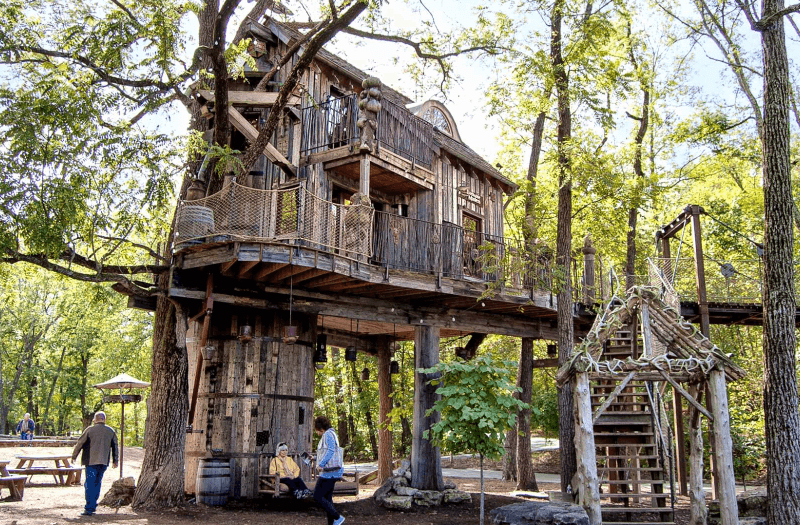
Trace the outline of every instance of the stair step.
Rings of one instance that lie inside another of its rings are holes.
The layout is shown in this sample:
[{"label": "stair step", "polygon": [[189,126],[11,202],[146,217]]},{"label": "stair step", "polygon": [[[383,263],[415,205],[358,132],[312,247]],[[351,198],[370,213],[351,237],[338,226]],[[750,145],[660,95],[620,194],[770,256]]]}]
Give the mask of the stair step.
[{"label": "stair step", "polygon": [[634,522],[624,521],[626,522],[608,521],[604,520],[601,525],[653,525],[653,523],[657,523],[660,525],[675,525],[675,521],[663,522]]},{"label": "stair step", "polygon": [[598,473],[605,472],[615,471],[638,472],[661,472],[663,469],[659,467],[603,467],[598,469]]},{"label": "stair step", "polygon": [[594,434],[594,438],[601,437],[599,438],[614,437],[651,437],[655,434],[652,432],[598,432]]},{"label": "stair step", "polygon": [[[629,485],[634,483],[632,480],[604,480],[599,484],[618,485]],[[663,485],[668,482],[665,480],[637,480],[635,483],[641,485]]]},{"label": "stair step", "polygon": [[604,513],[618,513],[622,512],[627,513],[657,513],[661,514],[668,513],[672,513],[675,511],[670,507],[609,507],[601,505],[601,511]]},{"label": "stair step", "polygon": [[604,493],[599,495],[601,499],[603,499],[636,498],[634,497],[645,498],[667,498],[671,495],[667,493]]},{"label": "stair step", "polygon": [[[648,396],[647,392],[620,392],[616,397],[646,397]],[[592,392],[591,397],[605,397],[612,392],[602,393],[596,393]],[[605,388],[611,388],[609,387],[602,387]]]},{"label": "stair step", "polygon": [[597,454],[597,458],[610,459],[659,459],[655,454],[644,456],[635,455],[623,456],[608,456],[601,454]]},{"label": "stair step", "polygon": [[638,410],[640,411],[624,410],[613,410],[614,406],[613,403],[610,407],[605,410],[601,416],[602,417],[609,415],[626,417],[633,416],[638,416],[640,417],[645,416],[649,418],[651,417],[651,413],[648,411]]},{"label": "stair step", "polygon": [[595,427],[600,426],[617,426],[621,427],[632,426],[650,426],[653,424],[651,416],[648,414],[618,414],[614,412],[609,413],[603,413],[599,419],[594,424]]}]

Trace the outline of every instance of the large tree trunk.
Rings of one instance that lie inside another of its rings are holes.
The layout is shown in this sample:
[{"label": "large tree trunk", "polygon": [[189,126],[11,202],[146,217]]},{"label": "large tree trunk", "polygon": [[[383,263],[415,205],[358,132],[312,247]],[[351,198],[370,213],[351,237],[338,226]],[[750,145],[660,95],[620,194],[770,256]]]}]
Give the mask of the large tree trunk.
[{"label": "large tree trunk", "polygon": [[392,475],[392,435],[389,416],[391,409],[391,393],[392,389],[390,369],[391,357],[390,344],[394,344],[394,340],[390,343],[388,338],[379,338],[378,343],[377,357],[378,369],[377,377],[379,396],[378,459],[378,483],[381,484]]},{"label": "large tree trunk", "polygon": [[[133,502],[134,508],[149,508],[181,504],[184,500],[184,454],[188,406],[188,361],[186,345],[187,318],[181,307],[164,297],[159,297],[155,318],[151,392],[149,398],[149,410],[146,421],[145,454]],[[160,284],[165,287],[167,275],[161,275]]]},{"label": "large tree trunk", "polygon": [[503,457],[502,468],[502,479],[506,481],[517,481],[517,450],[518,428],[518,421],[516,421],[513,427],[506,432],[504,444],[505,453]]},{"label": "large tree trunk", "polygon": [[[367,424],[368,434],[369,440],[371,447],[373,459],[378,459],[379,455],[379,451],[374,421],[372,417],[371,411],[367,409],[364,413],[365,420]],[[363,388],[355,366],[355,362],[351,362],[351,373],[352,381],[356,384],[358,397],[360,406],[366,406],[363,397]]]},{"label": "large tree trunk", "polygon": [[[562,54],[562,22],[565,6],[565,0],[556,0],[553,6],[551,17],[551,57],[557,97],[558,111],[557,146],[558,152],[559,182],[557,222],[556,260],[558,292],[557,297],[558,341],[558,357],[559,367],[571,357],[574,337],[572,289],[570,272],[571,248],[572,183],[569,158],[567,150],[571,135],[571,115],[568,77]],[[561,458],[561,488],[565,493],[577,468],[577,462],[574,443],[573,406],[573,395],[570,383],[566,382],[558,391],[560,452]]]},{"label": "large tree trunk", "polygon": [[[642,106],[641,109],[642,113],[639,119],[639,126],[634,141],[635,147],[633,163],[634,172],[637,178],[641,181],[645,180],[645,175],[642,164],[643,152],[642,144],[646,134],[649,122],[650,89],[645,80],[641,78],[640,82],[643,94]],[[627,237],[626,268],[626,288],[630,288],[634,283],[636,257],[636,240],[639,196],[637,195],[629,210],[629,215]],[[638,66],[632,49],[630,54],[634,67]]]},{"label": "large tree trunk", "polygon": [[[789,94],[789,73],[782,16],[762,31],[762,46],[764,65],[764,95],[763,176],[765,216],[765,271],[763,296],[764,314],[764,402],[767,461],[768,521],[769,525],[800,524],[800,420],[795,362],[796,343],[795,326],[796,303],[794,293],[792,207],[790,153]],[[764,0],[761,19],[784,9],[784,0]]]},{"label": "large tree trunk", "polygon": [[522,390],[517,393],[520,400],[528,404],[528,408],[518,411],[517,424],[519,432],[516,451],[517,460],[518,490],[526,490],[539,491],[531,458],[531,439],[530,424],[531,410],[530,405],[532,398],[533,354],[533,338],[522,338],[521,344],[520,359],[517,378],[517,386]]},{"label": "large tree trunk", "polygon": [[439,374],[423,374],[417,370],[434,367],[439,361],[439,338],[440,329],[436,327],[417,325],[415,329],[415,359],[414,410],[413,441],[411,459],[411,465],[412,475],[411,486],[418,489],[427,490],[442,490],[443,484],[440,457],[440,449],[432,444],[431,440],[423,437],[423,433],[428,430],[439,421],[439,411],[433,411],[428,416],[427,411],[431,409],[440,396],[435,393],[438,387],[430,384],[431,380],[439,378]]}]

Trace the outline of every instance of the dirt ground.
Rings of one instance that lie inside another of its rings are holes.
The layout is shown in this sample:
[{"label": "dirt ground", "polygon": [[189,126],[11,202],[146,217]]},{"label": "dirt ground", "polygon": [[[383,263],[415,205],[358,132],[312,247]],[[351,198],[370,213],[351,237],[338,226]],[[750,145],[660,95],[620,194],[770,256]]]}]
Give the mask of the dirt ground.
[{"label": "dirt ground", "polygon": [[[126,506],[118,510],[99,506],[95,517],[80,517],[84,502],[82,486],[62,487],[47,482],[46,475],[25,488],[24,499],[20,502],[7,501],[8,491],[3,489],[0,505],[0,525],[58,525],[72,523],[87,523],[133,525],[218,525],[230,523],[237,525],[253,525],[257,524],[286,525],[326,524],[324,512],[312,501],[258,501],[234,502],[220,509],[190,503],[181,508],[155,512],[138,512]],[[401,512],[388,510],[376,505],[371,496],[377,486],[365,485],[358,496],[335,498],[337,509],[345,516],[347,525],[373,525],[378,522],[382,525],[445,525],[478,524],[479,518],[480,484],[478,479],[460,478],[451,478],[461,489],[472,493],[473,500],[471,504],[448,505],[437,508]],[[486,512],[493,508],[522,501],[510,495],[515,488],[513,483],[497,480],[486,480]],[[0,459],[13,460],[17,454],[65,454],[68,448],[1,448]],[[141,448],[125,448],[124,475],[138,478],[143,452]],[[688,523],[688,499],[679,497],[677,523],[682,524]],[[104,477],[101,495],[105,493],[119,474],[118,470],[109,469]],[[471,459],[457,459],[454,468],[473,467]],[[539,460],[539,467],[552,466],[553,456]],[[558,490],[557,485],[540,483],[540,490]],[[443,466],[450,469],[449,458],[444,457]]]}]

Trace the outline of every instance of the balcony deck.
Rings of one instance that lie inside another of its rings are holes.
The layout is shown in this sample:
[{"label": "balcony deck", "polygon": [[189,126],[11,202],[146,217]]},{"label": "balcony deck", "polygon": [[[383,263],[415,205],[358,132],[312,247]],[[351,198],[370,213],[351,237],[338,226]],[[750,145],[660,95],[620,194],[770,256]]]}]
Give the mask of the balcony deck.
[{"label": "balcony deck", "polygon": [[[267,296],[304,298],[307,302],[360,305],[372,310],[361,318],[380,324],[374,333],[392,333],[394,324],[411,325],[435,317],[445,336],[476,331],[520,336],[554,329],[556,314],[555,297],[550,293],[551,273],[546,261],[523,261],[522,251],[512,240],[466,232],[455,225],[440,225],[380,212],[364,206],[345,206],[318,199],[299,187],[283,190],[259,190],[233,184],[205,199],[180,203],[176,231],[176,267],[170,292],[174,296],[203,299],[201,274],[211,268],[229,287],[230,302],[253,301],[264,307]],[[335,308],[326,306],[325,315],[336,317]],[[318,305],[309,308],[319,314]]]}]

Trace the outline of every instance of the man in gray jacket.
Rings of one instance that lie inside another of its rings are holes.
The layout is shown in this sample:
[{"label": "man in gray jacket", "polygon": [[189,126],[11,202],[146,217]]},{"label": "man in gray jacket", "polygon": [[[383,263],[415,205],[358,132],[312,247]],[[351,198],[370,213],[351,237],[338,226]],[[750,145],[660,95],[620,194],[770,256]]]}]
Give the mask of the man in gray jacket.
[{"label": "man in gray jacket", "polygon": [[85,498],[86,502],[85,509],[82,515],[91,516],[95,512],[100,492],[103,475],[108,465],[110,455],[113,460],[113,468],[118,468],[118,451],[117,436],[113,429],[105,425],[106,417],[105,412],[99,411],[94,416],[93,425],[85,429],[75,446],[72,455],[73,462],[77,457],[78,453],[82,451],[82,459],[81,464],[85,466]]}]

